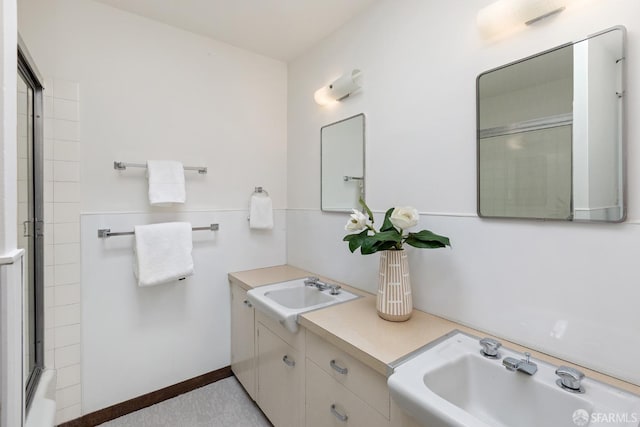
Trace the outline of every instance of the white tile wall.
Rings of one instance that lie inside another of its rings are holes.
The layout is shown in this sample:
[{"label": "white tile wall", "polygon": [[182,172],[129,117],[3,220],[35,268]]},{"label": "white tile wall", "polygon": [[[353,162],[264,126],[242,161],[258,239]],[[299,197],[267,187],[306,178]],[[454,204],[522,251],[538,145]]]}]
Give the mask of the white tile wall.
[{"label": "white tile wall", "polygon": [[79,364],[81,359],[81,353],[80,344],[72,345],[55,349],[55,357],[57,366],[61,368],[73,365]]},{"label": "white tile wall", "polygon": [[81,416],[81,297],[80,274],[80,229],[79,225],[80,197],[80,134],[79,111],[79,84],[57,79],[47,79],[45,86],[44,111],[45,115],[44,128],[45,229],[45,366],[57,369],[56,401],[58,410],[56,422],[61,423]]},{"label": "white tile wall", "polygon": [[55,201],[60,202],[80,202],[80,197],[79,182],[54,182],[54,193]]},{"label": "white tile wall", "polygon": [[79,282],[80,274],[80,265],[78,262],[73,264],[65,264],[55,265],[54,276],[54,286],[71,284]]},{"label": "white tile wall", "polygon": [[61,99],[56,97],[54,100],[54,104],[55,118],[58,119],[71,121],[78,122],[79,116],[78,102]]},{"label": "white tile wall", "polygon": [[63,99],[75,101],[79,101],[79,87],[78,83],[56,79],[54,82],[55,88],[53,97],[60,99]]},{"label": "white tile wall", "polygon": [[53,168],[52,175],[53,180],[57,182],[62,182],[79,183],[79,162],[75,161],[52,161]]},{"label": "white tile wall", "polygon": [[75,404],[68,407],[62,408],[57,411],[57,416],[56,416],[58,424],[64,422],[59,420],[69,420],[81,417],[81,404]]},{"label": "white tile wall", "polygon": [[66,408],[74,405],[73,402],[78,401],[81,397],[81,387],[78,383],[78,385],[74,385],[61,390],[57,395],[57,404],[58,404]]},{"label": "white tile wall", "polygon": [[[53,121],[54,131],[53,137],[57,140],[79,141],[79,123],[67,120],[56,119]],[[54,109],[54,114],[56,114],[55,111],[55,106]]]},{"label": "white tile wall", "polygon": [[75,325],[66,326],[62,326],[55,328],[55,340],[52,349],[58,349],[76,344],[80,344],[81,340],[81,332],[80,325],[79,323]]},{"label": "white tile wall", "polygon": [[55,223],[53,226],[53,245],[74,243],[78,243],[80,236],[79,225],[76,221],[72,223]]},{"label": "white tile wall", "polygon": [[55,203],[53,206],[53,219],[55,223],[72,223],[78,221],[80,208],[80,203]]},{"label": "white tile wall", "polygon": [[53,160],[69,161],[79,161],[79,142],[75,141],[55,141],[53,144],[52,155]]},{"label": "white tile wall", "polygon": [[80,243],[68,243],[66,244],[60,244],[54,245],[54,256],[56,264],[68,264],[75,263],[78,261],[80,253]]},{"label": "white tile wall", "polygon": [[54,290],[55,306],[64,306],[74,304],[78,304],[81,302],[80,289],[80,285],[76,283],[77,284],[64,285],[56,286]]}]

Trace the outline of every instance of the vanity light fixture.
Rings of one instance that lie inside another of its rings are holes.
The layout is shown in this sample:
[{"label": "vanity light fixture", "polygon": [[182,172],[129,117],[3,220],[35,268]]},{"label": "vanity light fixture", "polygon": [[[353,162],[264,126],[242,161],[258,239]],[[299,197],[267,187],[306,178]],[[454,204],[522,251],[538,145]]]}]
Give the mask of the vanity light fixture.
[{"label": "vanity light fixture", "polygon": [[314,94],[315,102],[320,105],[327,105],[343,99],[347,97],[355,91],[361,88],[359,80],[361,75],[361,71],[355,68],[351,73],[343,75],[331,83],[317,90]]},{"label": "vanity light fixture", "polygon": [[490,4],[479,11],[477,15],[477,24],[480,31],[483,35],[488,38],[518,26],[525,25],[529,25],[565,10],[568,4],[572,0],[499,0]]}]

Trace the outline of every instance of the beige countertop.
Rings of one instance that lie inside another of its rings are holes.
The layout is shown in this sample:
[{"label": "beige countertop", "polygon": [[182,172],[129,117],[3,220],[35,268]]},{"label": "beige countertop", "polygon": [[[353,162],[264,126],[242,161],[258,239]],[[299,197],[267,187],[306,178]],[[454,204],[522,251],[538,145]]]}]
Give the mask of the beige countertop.
[{"label": "beige countertop", "polygon": [[[379,317],[376,311],[375,296],[341,283],[346,289],[363,296],[355,300],[306,313],[300,316],[299,323],[310,331],[320,336],[339,348],[355,357],[386,377],[390,364],[455,329],[480,337],[491,336],[483,332],[415,309],[412,316],[407,322],[389,322]],[[229,281],[249,290],[255,287],[310,276],[315,274],[287,265],[237,272],[229,274]],[[640,395],[640,386],[619,380],[594,371],[505,340],[499,337],[493,337],[501,340],[506,347],[519,351],[529,351],[533,357],[557,365],[575,366],[584,372],[587,377],[598,380]],[[339,283],[333,280],[319,276],[333,283]]]}]

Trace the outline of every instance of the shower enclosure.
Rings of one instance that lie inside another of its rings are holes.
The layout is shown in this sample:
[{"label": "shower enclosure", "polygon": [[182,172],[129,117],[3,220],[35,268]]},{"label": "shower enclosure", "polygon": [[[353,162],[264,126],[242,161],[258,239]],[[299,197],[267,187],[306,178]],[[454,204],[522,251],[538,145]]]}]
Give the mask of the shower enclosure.
[{"label": "shower enclosure", "polygon": [[23,372],[26,410],[28,411],[44,367],[44,273],[43,166],[43,89],[42,80],[23,42],[19,38],[18,51],[17,108],[17,142],[18,228],[17,242],[19,247],[25,250],[24,260],[23,331]]}]

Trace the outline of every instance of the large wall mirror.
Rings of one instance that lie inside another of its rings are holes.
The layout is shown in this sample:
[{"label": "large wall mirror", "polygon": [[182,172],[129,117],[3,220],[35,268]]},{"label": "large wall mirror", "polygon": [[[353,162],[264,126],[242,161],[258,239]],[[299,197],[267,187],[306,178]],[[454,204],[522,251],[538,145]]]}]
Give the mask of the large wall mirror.
[{"label": "large wall mirror", "polygon": [[321,210],[342,212],[360,208],[359,197],[365,198],[364,152],[365,148],[365,114],[359,114],[355,116],[321,127]]},{"label": "large wall mirror", "polygon": [[623,132],[625,27],[615,27],[574,43],[570,43],[481,74],[477,80],[478,215],[482,217],[496,217],[619,222],[625,219],[625,182]]}]

